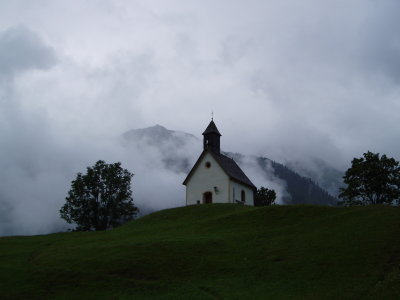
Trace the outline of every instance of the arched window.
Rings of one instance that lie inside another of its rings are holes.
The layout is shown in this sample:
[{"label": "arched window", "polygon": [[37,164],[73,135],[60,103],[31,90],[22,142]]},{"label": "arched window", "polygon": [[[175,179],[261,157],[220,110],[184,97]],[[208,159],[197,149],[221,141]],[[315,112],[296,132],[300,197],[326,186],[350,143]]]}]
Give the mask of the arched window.
[{"label": "arched window", "polygon": [[246,197],[245,192],[243,189],[241,192],[241,201],[244,202],[245,202],[245,195]]}]

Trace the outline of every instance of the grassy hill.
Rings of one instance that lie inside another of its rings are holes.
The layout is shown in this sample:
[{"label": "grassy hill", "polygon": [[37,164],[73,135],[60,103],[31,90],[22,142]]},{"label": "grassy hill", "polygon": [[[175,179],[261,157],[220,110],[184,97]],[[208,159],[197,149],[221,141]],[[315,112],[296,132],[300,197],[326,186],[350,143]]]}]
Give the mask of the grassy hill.
[{"label": "grassy hill", "polygon": [[258,208],[235,205],[204,205],[165,210],[144,217],[117,229],[105,232],[79,233],[65,233],[27,237],[0,237],[0,298],[43,299],[49,298],[68,299],[78,298],[109,299],[303,299],[400,299],[400,207],[365,207],[343,208],[304,206],[279,206]]}]

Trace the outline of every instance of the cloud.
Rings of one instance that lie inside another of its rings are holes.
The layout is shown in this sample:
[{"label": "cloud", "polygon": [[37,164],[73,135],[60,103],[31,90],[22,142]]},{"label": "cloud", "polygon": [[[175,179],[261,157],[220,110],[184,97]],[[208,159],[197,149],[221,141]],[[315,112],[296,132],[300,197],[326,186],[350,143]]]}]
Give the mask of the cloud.
[{"label": "cloud", "polygon": [[387,77],[392,80],[393,80],[395,84],[400,84],[400,42],[398,29],[400,25],[400,20],[396,17],[396,13],[400,8],[400,3],[397,1],[386,1],[379,5],[373,4],[374,13],[369,14],[367,20],[368,22],[362,32],[363,36],[368,37],[363,40],[362,46],[364,50],[362,54],[362,59],[364,62],[368,62],[366,69],[373,74],[380,76]]},{"label": "cloud", "polygon": [[44,41],[34,32],[23,26],[14,26],[0,32],[0,80],[5,77],[6,78],[13,77],[14,75],[24,71],[37,69],[41,70],[45,70],[55,65],[57,60],[53,49],[44,43]]},{"label": "cloud", "polygon": [[[26,107],[21,99],[15,86],[15,80],[28,71],[46,71],[55,65],[57,61],[54,50],[43,41],[39,35],[23,26],[9,27],[0,33],[0,136],[2,141],[0,153],[1,168],[0,179],[0,205],[2,206],[0,224],[0,234],[33,233],[46,231],[46,225],[55,228],[51,224],[56,222],[48,212],[51,205],[52,194],[60,184],[56,174],[42,176],[51,167],[52,153],[54,147],[51,136],[47,128],[49,124],[43,111]],[[46,215],[46,220],[39,225],[40,229],[31,227],[31,219],[36,217],[36,222]]]}]

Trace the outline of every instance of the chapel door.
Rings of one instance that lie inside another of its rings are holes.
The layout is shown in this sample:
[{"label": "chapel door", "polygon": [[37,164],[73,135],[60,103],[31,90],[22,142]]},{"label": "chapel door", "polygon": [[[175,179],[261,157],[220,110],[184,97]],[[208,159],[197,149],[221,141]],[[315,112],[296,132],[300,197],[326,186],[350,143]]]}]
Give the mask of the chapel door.
[{"label": "chapel door", "polygon": [[205,192],[203,195],[203,202],[204,204],[208,204],[212,203],[212,192]]}]

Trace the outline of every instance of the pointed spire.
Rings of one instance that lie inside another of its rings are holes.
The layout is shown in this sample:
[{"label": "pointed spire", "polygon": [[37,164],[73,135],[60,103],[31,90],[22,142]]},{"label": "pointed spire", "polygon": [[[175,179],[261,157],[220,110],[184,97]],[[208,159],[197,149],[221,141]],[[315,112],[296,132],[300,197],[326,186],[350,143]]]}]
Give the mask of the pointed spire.
[{"label": "pointed spire", "polygon": [[213,133],[219,134],[217,135],[221,136],[221,135],[216,126],[213,120],[213,118],[211,121],[204,132],[203,131],[202,135]]}]

